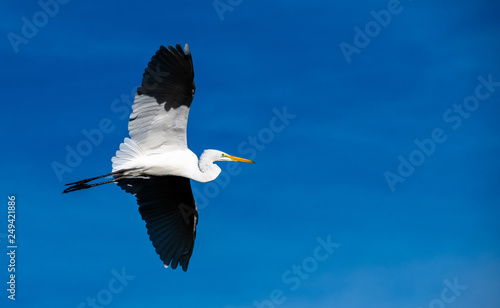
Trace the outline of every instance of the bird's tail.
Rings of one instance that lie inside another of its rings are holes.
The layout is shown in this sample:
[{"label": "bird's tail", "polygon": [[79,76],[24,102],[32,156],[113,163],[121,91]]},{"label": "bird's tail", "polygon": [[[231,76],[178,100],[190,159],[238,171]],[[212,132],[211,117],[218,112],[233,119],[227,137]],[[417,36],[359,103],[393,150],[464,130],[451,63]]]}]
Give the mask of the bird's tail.
[{"label": "bird's tail", "polygon": [[[71,183],[65,184],[65,186],[69,186],[62,192],[65,193],[71,192],[73,191],[85,189],[113,182],[116,182],[125,178],[126,178],[126,172],[131,170],[120,170],[118,171],[112,172],[107,174],[96,177],[90,178],[75,182]],[[95,183],[88,183],[95,180],[106,177],[110,176],[114,177],[113,178],[113,179],[101,182]]]}]

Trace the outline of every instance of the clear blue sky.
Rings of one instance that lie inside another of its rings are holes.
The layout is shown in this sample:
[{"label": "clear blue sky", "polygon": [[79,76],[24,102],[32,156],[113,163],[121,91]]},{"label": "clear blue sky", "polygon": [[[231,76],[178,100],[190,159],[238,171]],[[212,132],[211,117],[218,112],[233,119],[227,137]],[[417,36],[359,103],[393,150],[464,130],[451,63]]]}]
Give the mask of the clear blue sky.
[{"label": "clear blue sky", "polygon": [[[331,1],[185,1],[178,5],[155,1],[41,1],[42,6],[36,1],[3,3],[0,44],[2,75],[2,208],[0,216],[1,307],[292,307],[498,307],[500,279],[500,118],[500,5],[495,1],[361,1],[338,4]],[[160,45],[190,43],[197,87],[188,125],[188,144],[198,155],[207,147],[256,160],[256,165],[220,165],[225,173],[213,184],[192,183],[200,214],[196,243],[188,271],[164,269],[149,240],[134,198],[113,184],[62,196],[63,184],[110,172],[112,156],[127,133],[130,100],[150,59]],[[7,299],[7,198],[11,193],[17,197],[16,302]]]}]

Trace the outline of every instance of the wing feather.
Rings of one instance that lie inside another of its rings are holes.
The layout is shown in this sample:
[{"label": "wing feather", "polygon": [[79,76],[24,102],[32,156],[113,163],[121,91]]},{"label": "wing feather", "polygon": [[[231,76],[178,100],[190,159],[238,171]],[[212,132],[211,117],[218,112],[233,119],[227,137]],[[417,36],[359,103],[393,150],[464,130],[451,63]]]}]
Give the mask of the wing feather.
[{"label": "wing feather", "polygon": [[179,264],[185,272],[186,271],[192,254],[196,235],[196,227],[198,219],[198,214],[195,202],[192,193],[189,179],[183,177],[173,176],[165,176],[161,177],[152,177],[148,179],[126,179],[118,181],[118,185],[124,190],[135,195],[139,206],[139,211],[146,224],[147,231],[157,253],[166,266],[170,266],[175,269]]},{"label": "wing feather", "polygon": [[161,46],[149,63],[143,76],[142,85],[138,88],[132,107],[133,111],[130,116],[129,131],[131,139],[138,145],[147,152],[155,151],[159,148],[170,147],[187,148],[186,131],[189,109],[194,96],[195,89],[193,63],[187,43],[184,51],[180,45],[165,47]]}]

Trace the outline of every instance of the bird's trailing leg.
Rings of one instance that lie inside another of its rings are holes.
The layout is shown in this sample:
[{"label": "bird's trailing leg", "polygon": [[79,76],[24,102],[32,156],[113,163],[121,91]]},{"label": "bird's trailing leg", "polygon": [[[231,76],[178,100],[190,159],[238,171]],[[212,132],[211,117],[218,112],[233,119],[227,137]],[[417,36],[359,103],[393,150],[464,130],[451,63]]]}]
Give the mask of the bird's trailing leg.
[{"label": "bird's trailing leg", "polygon": [[[71,192],[73,191],[85,189],[113,182],[127,178],[127,176],[125,176],[125,172],[130,170],[122,170],[110,173],[96,177],[90,178],[75,182],[71,183],[65,184],[65,186],[71,186],[67,188],[62,192],[65,193]],[[113,176],[114,178],[110,180],[96,183],[88,184],[89,182],[102,178],[107,177],[109,176]]]}]

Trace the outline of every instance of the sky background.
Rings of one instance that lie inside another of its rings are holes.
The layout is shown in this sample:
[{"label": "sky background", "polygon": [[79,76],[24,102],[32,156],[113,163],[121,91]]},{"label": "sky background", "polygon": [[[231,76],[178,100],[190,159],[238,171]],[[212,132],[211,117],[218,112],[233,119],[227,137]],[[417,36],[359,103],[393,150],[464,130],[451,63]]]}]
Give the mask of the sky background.
[{"label": "sky background", "polygon": [[[500,4],[496,1],[357,1],[346,3],[327,1],[155,1],[60,1],[42,8],[37,1],[5,2],[1,14],[2,156],[0,238],[1,307],[93,307],[129,307],[399,307],[500,307],[500,120]],[[147,235],[134,198],[113,184],[63,195],[63,184],[110,172],[112,156],[128,133],[127,126],[131,100],[145,68],[160,45],[190,43],[197,87],[188,124],[188,145],[198,155],[208,147],[256,160],[254,165],[241,164],[230,170],[222,162],[223,176],[211,184],[192,183],[199,209],[198,233],[188,271],[164,269]],[[7,196],[16,195],[16,302],[7,299]]]}]

